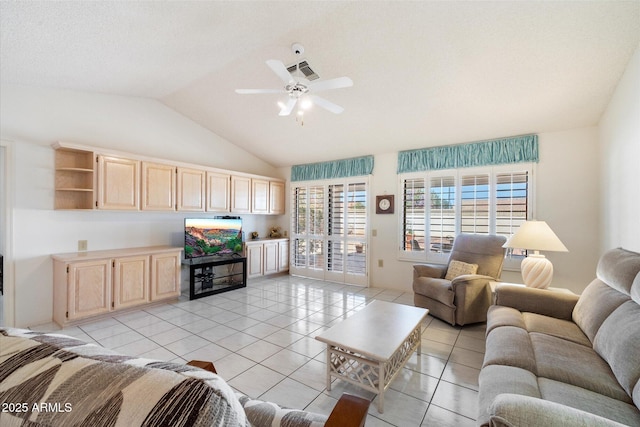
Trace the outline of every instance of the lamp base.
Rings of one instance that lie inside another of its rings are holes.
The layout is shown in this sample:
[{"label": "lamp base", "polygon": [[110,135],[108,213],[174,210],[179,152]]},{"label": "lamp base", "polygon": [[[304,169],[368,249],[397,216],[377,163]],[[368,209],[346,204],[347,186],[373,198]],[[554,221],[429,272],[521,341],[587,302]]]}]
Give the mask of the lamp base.
[{"label": "lamp base", "polygon": [[525,286],[534,288],[545,289],[550,286],[553,274],[553,265],[544,255],[538,254],[531,254],[522,260],[521,267],[521,271]]}]

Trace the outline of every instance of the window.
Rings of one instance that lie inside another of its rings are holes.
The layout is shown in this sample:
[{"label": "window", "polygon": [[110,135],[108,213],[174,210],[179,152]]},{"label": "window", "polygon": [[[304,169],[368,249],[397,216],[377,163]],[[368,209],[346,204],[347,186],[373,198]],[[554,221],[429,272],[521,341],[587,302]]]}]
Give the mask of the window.
[{"label": "window", "polygon": [[[403,201],[400,229],[401,233],[400,258],[413,260],[446,261],[456,235],[460,233],[496,234],[508,237],[514,233],[521,224],[531,217],[532,209],[532,163],[514,165],[439,171],[422,172],[400,175]],[[509,250],[508,258],[517,258],[527,254],[521,250]],[[429,195],[428,204],[425,198]]]}]

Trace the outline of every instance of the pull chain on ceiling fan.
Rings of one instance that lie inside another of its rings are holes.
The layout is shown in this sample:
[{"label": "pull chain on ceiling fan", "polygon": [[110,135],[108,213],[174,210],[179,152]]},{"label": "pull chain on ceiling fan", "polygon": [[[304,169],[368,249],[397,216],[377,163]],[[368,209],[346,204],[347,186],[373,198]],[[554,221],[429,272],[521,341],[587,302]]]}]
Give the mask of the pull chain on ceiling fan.
[{"label": "pull chain on ceiling fan", "polygon": [[[241,94],[288,94],[288,99],[286,103],[279,102],[280,109],[279,116],[289,116],[297,104],[301,107],[301,111],[308,108],[313,104],[325,109],[335,114],[339,114],[343,112],[344,108],[324,98],[318,96],[313,93],[321,91],[349,87],[353,86],[353,81],[347,77],[342,77],[320,81],[309,81],[300,70],[300,60],[297,60],[293,74],[287,68],[282,61],[272,59],[265,62],[267,65],[285,84],[284,89],[236,89],[236,93]],[[295,43],[291,46],[293,51],[298,57],[304,52],[304,48],[300,44]]]}]

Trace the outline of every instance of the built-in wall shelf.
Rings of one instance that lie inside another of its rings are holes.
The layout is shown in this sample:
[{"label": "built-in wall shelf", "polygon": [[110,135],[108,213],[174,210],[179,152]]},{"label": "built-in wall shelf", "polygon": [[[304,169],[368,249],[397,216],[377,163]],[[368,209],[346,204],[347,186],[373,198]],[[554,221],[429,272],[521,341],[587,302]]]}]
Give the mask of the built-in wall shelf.
[{"label": "built-in wall shelf", "polygon": [[94,164],[94,152],[71,148],[57,147],[55,153],[55,209],[92,209],[94,204]]}]

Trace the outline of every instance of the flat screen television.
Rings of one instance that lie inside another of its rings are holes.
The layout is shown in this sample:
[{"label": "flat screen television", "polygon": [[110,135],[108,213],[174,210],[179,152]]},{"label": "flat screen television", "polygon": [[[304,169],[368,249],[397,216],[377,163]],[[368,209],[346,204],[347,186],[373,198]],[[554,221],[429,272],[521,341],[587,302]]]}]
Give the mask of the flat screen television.
[{"label": "flat screen television", "polygon": [[185,221],[185,259],[215,255],[226,255],[241,254],[243,249],[242,226],[242,220],[239,218],[187,218]]}]

